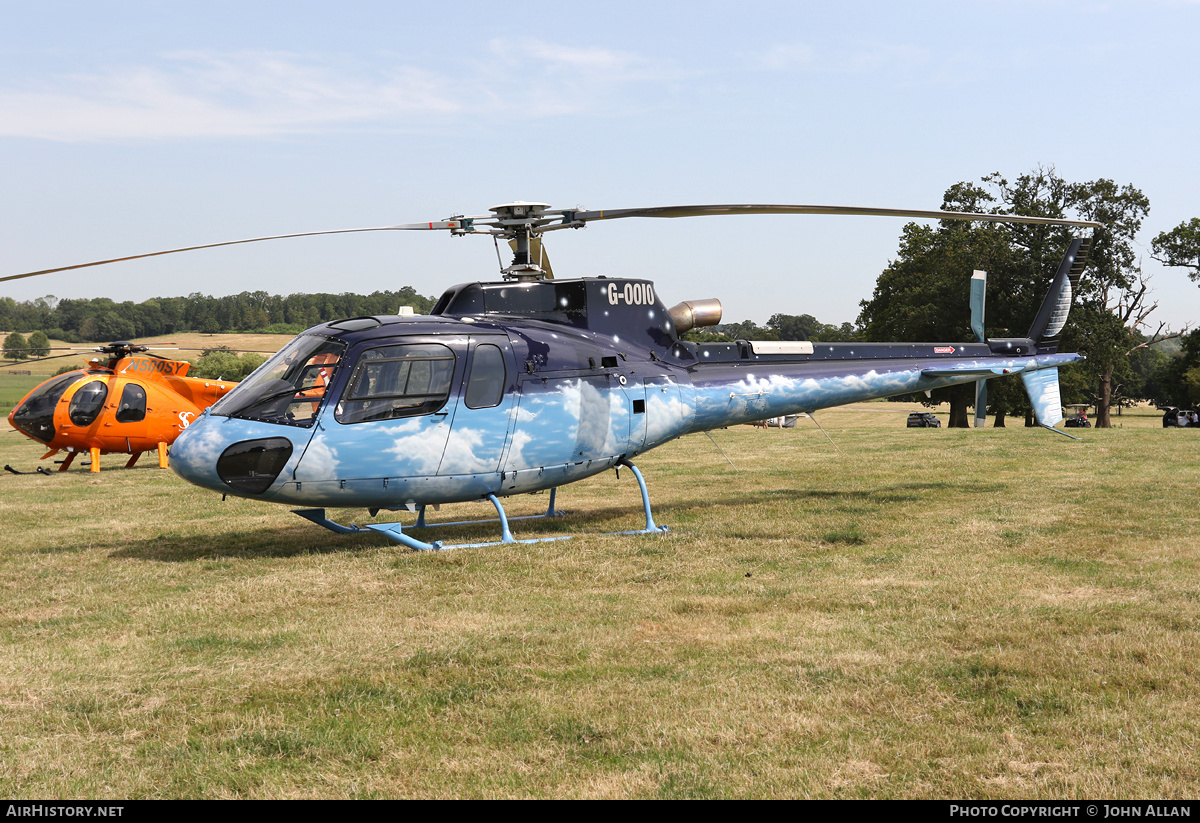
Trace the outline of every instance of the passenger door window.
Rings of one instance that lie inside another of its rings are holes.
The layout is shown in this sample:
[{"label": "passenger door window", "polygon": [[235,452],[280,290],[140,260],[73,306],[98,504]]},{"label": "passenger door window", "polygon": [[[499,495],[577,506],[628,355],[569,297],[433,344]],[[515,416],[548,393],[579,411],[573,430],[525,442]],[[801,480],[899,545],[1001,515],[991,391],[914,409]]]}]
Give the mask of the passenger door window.
[{"label": "passenger door window", "polygon": [[481,344],[476,347],[465,395],[465,405],[472,409],[493,407],[500,404],[507,380],[503,353],[498,346],[488,344]]},{"label": "passenger door window", "polygon": [[335,417],[340,423],[356,423],[426,415],[439,410],[447,401],[454,369],[454,356],[450,349],[440,344],[406,344],[366,350],[360,356],[343,397],[336,408]]}]

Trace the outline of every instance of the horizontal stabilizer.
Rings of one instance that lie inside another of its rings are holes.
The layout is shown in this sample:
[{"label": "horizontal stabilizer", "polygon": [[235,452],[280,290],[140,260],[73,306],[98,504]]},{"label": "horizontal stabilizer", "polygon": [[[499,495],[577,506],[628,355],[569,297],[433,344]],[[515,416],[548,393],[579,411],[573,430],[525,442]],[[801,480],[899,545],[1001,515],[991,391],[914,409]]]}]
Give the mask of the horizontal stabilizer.
[{"label": "horizontal stabilizer", "polygon": [[1023,372],[1021,376],[1038,422],[1041,426],[1052,427],[1063,419],[1058,371],[1057,367],[1040,370]]},{"label": "horizontal stabilizer", "polygon": [[943,376],[961,376],[978,375],[986,377],[1010,375],[1021,371],[1021,369],[1002,367],[972,367],[925,368],[921,370],[922,376],[938,377]]}]

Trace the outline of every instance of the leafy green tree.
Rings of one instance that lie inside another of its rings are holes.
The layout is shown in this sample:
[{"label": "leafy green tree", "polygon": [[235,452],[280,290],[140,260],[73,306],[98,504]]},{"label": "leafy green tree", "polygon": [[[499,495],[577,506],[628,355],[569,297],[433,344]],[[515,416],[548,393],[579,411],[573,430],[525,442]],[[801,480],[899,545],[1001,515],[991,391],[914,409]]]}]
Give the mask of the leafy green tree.
[{"label": "leafy green tree", "polygon": [[723,323],[713,328],[729,340],[773,340],[777,339],[775,332],[768,328],[761,327],[752,321],[748,320],[735,323]]},{"label": "leafy green tree", "polygon": [[39,330],[33,332],[28,339],[28,344],[30,351],[30,356],[35,357],[47,357],[50,353],[49,340],[46,334]]},{"label": "leafy green tree", "polygon": [[25,337],[18,332],[13,331],[4,339],[3,350],[4,357],[13,360],[24,360],[28,358],[28,345]]},{"label": "leafy green tree", "polygon": [[265,357],[255,353],[247,353],[239,357],[236,353],[226,348],[222,347],[205,351],[188,372],[190,376],[212,379],[221,379],[229,381],[240,381],[265,361]]},{"label": "leafy green tree", "polygon": [[[1155,305],[1147,302],[1148,285],[1137,264],[1134,238],[1150,206],[1147,198],[1137,189],[1102,179],[1081,183],[1066,182],[1051,169],[1039,168],[1010,182],[997,172],[983,177],[982,186],[960,182],[947,191],[943,207],[952,210],[1088,219],[1104,224],[1095,234],[1087,266],[1082,275],[1074,313],[1063,338],[1063,347],[1085,351],[1090,357],[1063,382],[1064,399],[1071,400],[1070,393],[1083,394],[1097,406],[1097,426],[1108,426],[1115,385],[1132,385],[1126,374],[1130,352],[1140,344],[1134,332],[1146,325]],[[1074,230],[1069,227],[1010,224],[992,226],[942,222],[937,228],[906,226],[898,259],[883,274],[872,299],[864,302],[860,323],[870,340],[901,339],[962,340],[968,315],[966,282],[972,269],[988,270],[987,332],[990,337],[1024,336]],[[1018,402],[1014,388],[992,380],[988,394],[995,410]],[[952,426],[959,410],[952,396]]]},{"label": "leafy green tree", "polygon": [[816,318],[808,314],[798,316],[783,314],[774,314],[767,322],[767,326],[775,331],[778,340],[801,341],[811,340],[820,325]]},{"label": "leafy green tree", "polygon": [[1200,373],[1200,329],[1182,336],[1180,350],[1158,366],[1147,381],[1147,396],[1161,406],[1187,407],[1200,403],[1200,398],[1193,393],[1196,378]]},{"label": "leafy green tree", "polygon": [[[862,301],[858,324],[866,341],[881,342],[896,340],[946,342],[974,339],[970,330],[969,286],[973,270],[980,269],[1003,276],[1011,270],[1011,250],[1001,226],[942,220],[937,227],[910,223],[903,228],[898,256],[880,276],[871,299]],[[918,394],[919,399],[929,404],[950,402],[950,426],[967,426],[967,410],[973,399],[972,385],[935,390],[929,398]],[[973,202],[983,192],[963,189],[964,183],[947,191],[944,207],[963,211],[959,198],[966,197]],[[992,317],[1005,314],[1003,298],[989,306],[989,328],[994,328]],[[1006,293],[989,282],[989,298]],[[974,202],[967,203],[966,211],[979,208]]]},{"label": "leafy green tree", "polygon": [[825,324],[808,314],[799,315],[775,314],[767,321],[767,326],[773,333],[773,338],[781,340],[793,340],[823,342],[850,342],[858,338],[856,332],[851,323],[844,323],[839,326]]},{"label": "leafy green tree", "polygon": [[1166,265],[1174,267],[1182,267],[1190,269],[1187,276],[1196,281],[1200,281],[1200,218],[1192,218],[1191,220],[1183,222],[1170,231],[1161,233],[1152,240],[1152,256]]}]

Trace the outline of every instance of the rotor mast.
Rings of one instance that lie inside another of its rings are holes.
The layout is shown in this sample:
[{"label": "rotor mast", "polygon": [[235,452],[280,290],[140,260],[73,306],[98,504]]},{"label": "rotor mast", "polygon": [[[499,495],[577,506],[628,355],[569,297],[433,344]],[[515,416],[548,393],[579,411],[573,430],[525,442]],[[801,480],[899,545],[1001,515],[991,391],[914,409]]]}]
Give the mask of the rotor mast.
[{"label": "rotor mast", "polygon": [[547,275],[539,260],[535,260],[532,253],[532,240],[540,234],[543,227],[554,218],[544,215],[551,204],[516,201],[510,203],[493,206],[489,210],[494,213],[499,234],[509,239],[514,247],[514,256],[511,264],[500,271],[504,279],[524,282],[546,279]]}]

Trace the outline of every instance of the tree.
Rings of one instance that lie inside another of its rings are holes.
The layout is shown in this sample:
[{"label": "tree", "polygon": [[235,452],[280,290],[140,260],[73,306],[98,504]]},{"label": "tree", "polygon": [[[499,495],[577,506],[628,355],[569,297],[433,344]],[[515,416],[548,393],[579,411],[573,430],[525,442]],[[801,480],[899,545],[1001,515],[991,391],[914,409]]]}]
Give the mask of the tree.
[{"label": "tree", "polygon": [[5,338],[3,346],[3,353],[6,358],[13,360],[24,360],[28,358],[28,345],[24,336],[18,332],[14,331]]},{"label": "tree", "polygon": [[810,314],[797,315],[775,314],[768,320],[767,325],[779,340],[790,340],[824,342],[850,342],[856,339],[856,332],[849,322],[836,326],[822,323]]},{"label": "tree", "polygon": [[767,326],[773,329],[779,340],[804,341],[811,340],[815,331],[820,324],[813,315],[805,314],[798,316],[782,314],[776,314],[771,316],[767,322]]},{"label": "tree", "polygon": [[1169,232],[1162,232],[1152,240],[1152,257],[1168,266],[1190,268],[1188,275],[1191,279],[1200,282],[1200,218],[1193,218],[1189,221],[1183,222]]},{"label": "tree", "polygon": [[[1000,225],[946,220],[934,226],[911,223],[903,228],[898,256],[879,277],[872,299],[862,301],[858,323],[866,341],[918,340],[932,342],[948,342],[972,339],[968,296],[971,273],[978,268],[999,275],[1001,280],[1011,268],[1009,245]],[[917,398],[928,404],[951,402],[950,426],[967,426],[967,411],[973,396],[971,385],[935,390],[929,398],[919,394]],[[960,183],[946,192],[944,208],[955,210],[976,210],[986,192]],[[1001,299],[989,306],[989,327],[992,316],[1004,314],[1004,289],[988,288]]]},{"label": "tree", "polygon": [[1181,346],[1179,352],[1159,365],[1147,381],[1147,394],[1160,406],[1188,407],[1200,403],[1200,393],[1195,392],[1200,386],[1196,381],[1200,376],[1200,329],[1181,336]]},{"label": "tree", "polygon": [[[1096,232],[1062,347],[1086,351],[1089,359],[1063,381],[1064,399],[1083,393],[1097,405],[1097,426],[1109,426],[1109,409],[1114,400],[1114,382],[1132,386],[1125,373],[1132,350],[1164,337],[1161,325],[1149,341],[1135,335],[1158,305],[1148,301],[1148,282],[1138,266],[1133,240],[1150,206],[1147,198],[1137,189],[1105,179],[1073,184],[1059,177],[1052,168],[1038,168],[1010,182],[997,172],[982,178],[982,186],[962,182],[947,189],[943,209],[1050,217],[1075,217],[1102,223],[1104,228]],[[1017,224],[978,227],[972,223],[949,224],[944,220],[938,228],[907,226],[898,259],[885,271],[871,301],[864,301],[860,321],[871,339],[921,339],[921,332],[938,334],[932,340],[970,339],[950,333],[956,328],[965,332],[966,282],[972,269],[988,270],[987,330],[989,337],[1024,336],[1073,233],[1070,227]],[[1014,388],[994,380],[988,391],[994,408],[1019,402]]]},{"label": "tree", "polygon": [[39,330],[33,332],[28,339],[29,352],[31,357],[45,357],[49,355],[50,351],[48,338],[44,332]]},{"label": "tree", "polygon": [[247,353],[239,357],[236,353],[226,347],[205,350],[189,372],[190,376],[212,379],[221,379],[229,381],[240,381],[265,361],[265,357],[255,353]]}]

